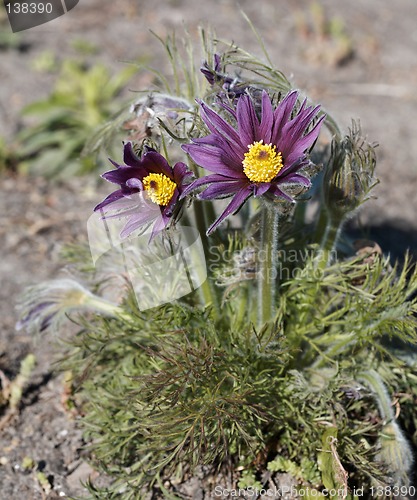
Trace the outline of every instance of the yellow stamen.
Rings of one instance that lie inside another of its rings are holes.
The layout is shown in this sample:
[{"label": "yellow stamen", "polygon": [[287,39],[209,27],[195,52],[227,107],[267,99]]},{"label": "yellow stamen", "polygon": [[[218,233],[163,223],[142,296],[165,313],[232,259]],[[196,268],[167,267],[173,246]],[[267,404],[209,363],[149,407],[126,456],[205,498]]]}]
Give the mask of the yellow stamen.
[{"label": "yellow stamen", "polygon": [[254,143],[248,146],[248,152],[244,153],[243,170],[246,176],[253,182],[269,182],[276,177],[276,176],[283,167],[282,154],[276,151],[276,146],[271,144],[263,144],[263,140]]},{"label": "yellow stamen", "polygon": [[143,185],[145,190],[149,196],[150,200],[156,204],[163,206],[167,206],[171,199],[173,195],[176,188],[176,183],[169,179],[166,175],[159,173],[151,173],[143,179]]}]

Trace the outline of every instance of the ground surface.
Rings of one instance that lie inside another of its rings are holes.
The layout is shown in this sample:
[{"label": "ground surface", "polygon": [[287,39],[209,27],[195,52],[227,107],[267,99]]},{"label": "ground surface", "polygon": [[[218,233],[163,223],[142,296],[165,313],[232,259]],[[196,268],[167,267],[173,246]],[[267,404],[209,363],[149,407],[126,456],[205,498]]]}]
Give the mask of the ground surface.
[{"label": "ground surface", "polygon": [[[299,0],[249,1],[210,0],[198,3],[192,0],[179,0],[146,2],[142,0],[81,0],[77,7],[60,19],[21,34],[20,41],[25,50],[0,48],[0,135],[10,141],[20,125],[19,112],[23,105],[47,95],[53,82],[53,75],[33,71],[33,62],[48,49],[59,58],[74,56],[72,42],[78,39],[87,40],[99,48],[96,58],[117,71],[123,67],[123,61],[146,57],[157,67],[164,68],[160,46],[148,29],[163,36],[175,29],[182,33],[183,23],[197,39],[197,25],[213,26],[219,38],[233,41],[247,50],[261,56],[261,50],[238,9],[243,8],[261,34],[274,64],[291,78],[292,82],[329,110],[345,129],[352,118],[359,119],[370,140],[380,142],[378,172],[381,182],[376,191],[378,198],[368,204],[361,214],[361,222],[386,252],[399,256],[408,248],[417,254],[417,120],[417,101],[415,90],[417,83],[417,3],[413,0],[397,0],[395,4],[374,0],[348,2],[321,0],[327,21],[342,21],[345,35],[321,36],[320,21],[314,21],[317,4]],[[82,439],[74,420],[61,403],[63,391],[61,377],[53,373],[53,363],[59,351],[53,339],[48,337],[33,339],[23,332],[15,332],[15,302],[25,286],[56,276],[60,269],[59,250],[65,242],[86,239],[86,221],[92,208],[108,189],[95,183],[94,179],[85,180],[75,179],[59,185],[5,173],[0,180],[0,368],[8,378],[14,378],[25,355],[33,351],[37,360],[36,368],[18,414],[2,421],[0,429],[0,500],[49,499],[84,493],[79,480],[85,480],[92,471],[82,459]],[[131,86],[140,89],[149,82],[142,73]],[[35,470],[23,471],[24,457],[34,459]],[[50,486],[41,484],[35,468],[44,472]],[[0,29],[7,30],[8,26],[3,23]]]}]

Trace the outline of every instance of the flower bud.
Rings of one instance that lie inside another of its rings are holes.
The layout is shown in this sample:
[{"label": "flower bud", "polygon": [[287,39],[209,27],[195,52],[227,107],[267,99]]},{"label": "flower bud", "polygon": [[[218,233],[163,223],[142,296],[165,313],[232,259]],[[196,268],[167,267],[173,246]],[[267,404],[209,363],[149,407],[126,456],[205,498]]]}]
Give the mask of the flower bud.
[{"label": "flower bud", "polygon": [[356,209],[369,198],[369,193],[379,181],[373,176],[376,163],[375,149],[376,145],[367,143],[361,134],[360,126],[352,121],[352,127],[347,135],[340,141],[334,139],[331,148],[331,155],[325,172],[323,188],[324,202],[329,213],[335,218],[341,219]]},{"label": "flower bud", "polygon": [[395,421],[391,421],[383,427],[380,438],[380,448],[379,459],[389,468],[394,484],[399,485],[409,485],[408,474],[412,469],[413,463],[413,455],[409,444],[403,435],[398,425]]},{"label": "flower bud", "polygon": [[122,310],[116,305],[92,293],[79,283],[72,279],[58,279],[45,282],[41,284],[28,287],[22,296],[18,306],[20,314],[20,319],[16,325],[17,331],[24,329],[32,333],[39,333],[48,329],[57,330],[68,314],[74,311],[89,310],[98,313],[103,313],[114,316],[123,314]]},{"label": "flower bud", "polygon": [[[185,99],[180,97],[157,93],[151,93],[141,98],[130,107],[130,112],[133,117],[123,123],[123,129],[130,131],[130,140],[140,142],[147,138],[159,144],[161,132],[161,121],[175,131],[177,123],[181,122],[181,126],[185,126],[187,131],[192,125],[188,114],[193,106]],[[179,120],[182,116],[186,120]]]}]

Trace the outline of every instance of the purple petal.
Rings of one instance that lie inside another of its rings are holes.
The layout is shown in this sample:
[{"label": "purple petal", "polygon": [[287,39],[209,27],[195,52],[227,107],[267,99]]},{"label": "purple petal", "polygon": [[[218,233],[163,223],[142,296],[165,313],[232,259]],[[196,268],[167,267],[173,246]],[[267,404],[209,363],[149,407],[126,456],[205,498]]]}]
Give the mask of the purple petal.
[{"label": "purple petal", "polygon": [[102,202],[95,206],[94,211],[97,211],[102,209],[108,205],[115,202],[120,199],[124,197],[126,195],[121,191],[123,190],[117,190],[108,195]]},{"label": "purple petal", "polygon": [[267,92],[263,90],[262,97],[262,113],[261,122],[259,128],[259,135],[263,140],[265,144],[269,144],[271,142],[271,138],[274,120],[274,114],[271,101],[269,96]]},{"label": "purple petal", "polygon": [[237,120],[236,110],[232,107],[226,102],[224,102],[220,101],[219,103],[221,107],[231,115],[234,120]]},{"label": "purple petal", "polygon": [[161,173],[165,175],[173,181],[173,172],[166,159],[159,153],[154,150],[150,150],[142,156],[142,163],[143,167],[147,170],[147,173]]},{"label": "purple petal", "polygon": [[[289,122],[283,127],[281,139],[279,143],[279,148],[284,158],[287,158],[294,148],[298,146],[298,141],[300,141],[304,133],[313,119],[317,114],[320,108],[320,105],[315,108],[306,108],[303,113],[298,114],[294,119]],[[308,148],[308,142],[307,140],[306,145],[302,151],[303,152]],[[310,145],[315,141],[311,140]]]},{"label": "purple petal", "polygon": [[127,217],[131,215],[135,215],[144,211],[149,210],[148,206],[143,198],[140,193],[136,193],[131,197],[124,197],[121,199],[117,200],[106,208],[102,209],[103,219],[112,219],[116,218]]},{"label": "purple petal", "polygon": [[307,157],[303,154],[302,156],[297,157],[295,161],[291,164],[287,162],[286,163],[285,165],[279,173],[275,180],[279,180],[281,182],[289,175],[295,173],[302,168],[306,166],[310,163]]},{"label": "purple petal", "polygon": [[122,230],[120,234],[121,238],[125,238],[138,229],[142,228],[147,225],[151,224],[160,214],[159,209],[158,212],[152,211],[139,214],[139,213],[135,215],[130,217],[128,221]]},{"label": "purple petal", "polygon": [[45,317],[46,316],[42,317],[45,309],[52,308],[51,310],[53,311],[54,306],[56,306],[56,303],[52,301],[49,301],[34,305],[29,311],[27,315],[22,318],[16,323],[15,327],[18,332],[24,328],[28,328],[30,324],[43,318],[39,329],[40,333],[45,330],[50,324],[53,317],[57,314],[58,310],[49,314]]},{"label": "purple petal", "polygon": [[135,178],[131,178],[126,181],[126,186],[130,188],[136,189],[143,190],[143,184],[139,179]]},{"label": "purple petal", "polygon": [[165,229],[168,224],[170,220],[164,213],[160,213],[162,214],[155,220],[152,231],[151,236],[149,241],[151,242],[161,231]]},{"label": "purple petal", "polygon": [[278,144],[282,133],[282,128],[287,122],[291,115],[291,113],[298,98],[298,91],[292,91],[279,103],[274,113],[274,125],[271,137],[271,142],[274,144]]},{"label": "purple petal", "polygon": [[242,146],[238,132],[228,123],[219,115],[205,104],[206,103],[201,102],[201,114],[202,118],[211,132],[225,137],[228,141],[233,143],[237,148]]},{"label": "purple petal", "polygon": [[244,203],[251,195],[250,187],[246,186],[239,191],[237,193],[223,212],[213,224],[212,224],[207,231],[207,235],[214,231],[221,222],[227,217],[233,213],[236,213],[241,207]]},{"label": "purple petal", "polygon": [[[193,144],[200,145],[208,147],[210,146],[218,149],[220,154],[223,158],[225,163],[237,170],[242,170],[242,163],[244,155],[248,148],[241,145],[238,147],[229,143],[225,138],[217,134],[210,134],[209,136],[198,138],[192,140]],[[182,148],[186,151],[186,146]]]},{"label": "purple petal", "polygon": [[134,167],[140,167],[141,165],[141,161],[134,151],[132,142],[126,142],[124,146],[124,152],[123,159],[124,157],[124,162],[127,166]]},{"label": "purple petal", "polygon": [[267,192],[270,188],[272,183],[268,182],[266,183],[253,184],[253,193],[255,197],[261,196]]},{"label": "purple petal", "polygon": [[298,174],[294,173],[289,175],[283,179],[283,182],[302,184],[303,186],[310,187],[311,185],[311,180],[306,177],[300,174]]},{"label": "purple petal", "polygon": [[170,201],[167,206],[163,209],[163,213],[164,213],[166,217],[172,217],[173,212],[174,208],[178,201],[179,200],[180,192],[178,188],[176,188]]},{"label": "purple petal", "polygon": [[296,136],[302,134],[311,122],[313,118],[317,115],[320,109],[320,104],[315,107],[311,106],[307,107],[305,106],[306,100],[304,100],[300,109],[296,115],[288,122],[285,124],[285,128],[289,131],[291,135]]},{"label": "purple petal", "polygon": [[215,53],[214,56],[214,69],[217,73],[218,72],[221,70],[221,58],[220,54]]},{"label": "purple petal", "polygon": [[210,85],[214,85],[215,81],[215,75],[212,69],[210,69],[210,68],[207,61],[205,61],[200,68],[201,73],[203,74],[209,83]]},{"label": "purple petal", "polygon": [[233,181],[234,179],[229,178],[219,174],[214,174],[202,177],[194,181],[190,184],[186,186],[186,187],[181,194],[180,199],[182,199],[188,195],[191,192],[204,185],[212,183],[223,182]]},{"label": "purple petal", "polygon": [[245,95],[239,98],[236,109],[239,134],[242,145],[247,146],[251,145],[254,142],[261,139],[259,132],[259,121],[256,115],[253,103],[249,96]]},{"label": "purple petal", "polygon": [[289,154],[285,159],[286,163],[290,164],[294,162],[299,157],[303,155],[306,150],[310,148],[312,144],[316,141],[321,129],[322,123],[326,116],[322,115],[314,126],[310,132],[296,142],[293,146],[293,148]]},{"label": "purple petal", "polygon": [[121,168],[119,167],[123,166],[119,164],[114,161],[110,158],[107,159],[117,168]]},{"label": "purple petal", "polygon": [[129,236],[135,231],[142,228],[145,229],[146,224],[147,225],[149,226],[152,222],[153,221],[149,221],[146,223],[140,223],[136,220],[132,219],[130,219],[124,227],[120,233],[120,238],[123,239],[127,238]]},{"label": "purple petal", "polygon": [[278,185],[274,184],[273,184],[269,190],[269,193],[277,197],[282,197],[291,202],[294,202],[293,198],[279,188]]},{"label": "purple petal", "polygon": [[119,220],[123,218],[134,217],[136,218],[139,212],[140,212],[140,208],[136,205],[134,205],[129,208],[115,212],[111,211],[103,212],[106,214],[101,218],[104,220],[119,219]]},{"label": "purple petal", "polygon": [[193,174],[188,168],[186,164],[182,162],[178,162],[174,165],[173,170],[173,174],[174,180],[178,187],[182,187],[181,186],[186,177],[194,176],[193,175]]},{"label": "purple petal", "polygon": [[182,148],[193,160],[197,164],[212,172],[218,173],[233,178],[240,178],[244,176],[242,162],[238,163],[232,158],[226,155],[225,151],[213,146],[200,143],[198,144],[193,144],[183,145]]},{"label": "purple petal", "polygon": [[140,167],[120,166],[118,169],[109,171],[102,174],[101,177],[110,182],[117,184],[122,185],[126,183],[128,179],[134,178],[138,178],[142,179],[143,177],[147,175],[147,172]]},{"label": "purple petal", "polygon": [[224,198],[236,193],[241,189],[247,185],[248,183],[243,180],[236,181],[216,182],[207,187],[204,191],[199,194],[199,199],[209,200],[215,198]]}]

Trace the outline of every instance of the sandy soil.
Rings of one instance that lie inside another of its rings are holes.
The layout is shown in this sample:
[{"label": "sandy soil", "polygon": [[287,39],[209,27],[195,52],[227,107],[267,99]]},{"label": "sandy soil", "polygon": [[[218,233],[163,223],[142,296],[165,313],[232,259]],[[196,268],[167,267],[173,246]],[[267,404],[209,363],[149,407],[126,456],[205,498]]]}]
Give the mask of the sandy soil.
[{"label": "sandy soil", "polygon": [[[360,214],[360,222],[386,252],[399,257],[407,248],[417,254],[417,120],[417,100],[415,90],[417,83],[417,3],[413,0],[397,0],[395,4],[373,0],[348,2],[321,0],[327,21],[343,23],[344,36],[324,36],[320,31],[320,21],[314,21],[315,8],[311,2],[301,0],[251,1],[210,0],[198,4],[191,0],[136,0],[82,0],[74,10],[53,22],[22,33],[20,39],[26,50],[0,49],[0,134],[10,140],[23,124],[19,117],[20,108],[33,100],[46,96],[53,83],[53,76],[33,71],[33,61],[47,50],[53,51],[59,59],[74,55],[73,41],[81,38],[95,44],[99,49],[95,58],[117,71],[128,61],[143,57],[157,67],[164,68],[161,47],[149,30],[163,36],[175,29],[181,35],[184,25],[197,40],[198,24],[212,27],[221,39],[232,40],[247,50],[261,56],[259,45],[240,12],[240,7],[248,15],[263,38],[274,64],[292,79],[294,86],[303,90],[330,111],[346,130],[351,120],[359,118],[369,140],[379,142],[377,172],[381,182],[376,191],[377,199],[369,203]],[[51,499],[84,492],[78,480],[85,480],[92,471],[83,460],[81,435],[73,418],[65,411],[61,401],[63,390],[61,378],[52,371],[58,348],[50,337],[35,339],[13,329],[16,319],[15,302],[25,286],[56,276],[60,269],[59,250],[65,242],[86,240],[86,221],[92,208],[108,189],[91,179],[74,179],[58,185],[6,173],[0,180],[0,368],[7,377],[14,378],[25,355],[32,351],[37,357],[37,367],[18,413],[0,428],[0,499],[11,500]],[[23,471],[22,464],[25,457],[31,457],[48,478],[51,491],[41,485],[35,471]],[[141,89],[148,81],[148,76],[141,74],[132,83],[132,88]]]}]

